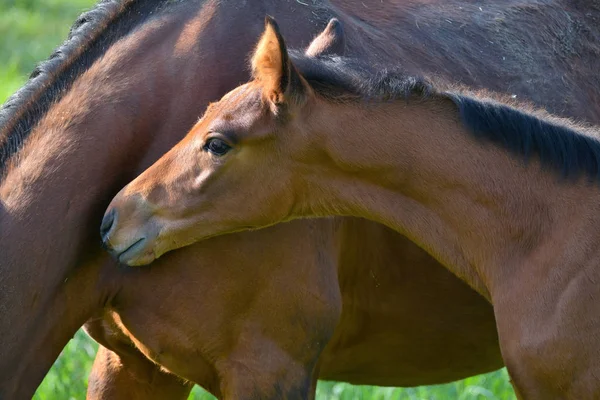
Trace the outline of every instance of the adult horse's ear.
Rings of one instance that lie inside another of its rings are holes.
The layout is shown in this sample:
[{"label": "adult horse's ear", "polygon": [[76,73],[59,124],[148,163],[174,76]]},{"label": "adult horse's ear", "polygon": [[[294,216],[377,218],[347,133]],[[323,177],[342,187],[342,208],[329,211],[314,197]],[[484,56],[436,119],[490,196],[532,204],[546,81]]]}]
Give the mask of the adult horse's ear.
[{"label": "adult horse's ear", "polygon": [[284,40],[280,32],[278,25],[272,17],[268,16],[265,19],[265,29],[252,58],[252,69],[254,79],[260,83],[263,88],[263,94],[275,105],[281,105],[292,100],[299,100],[305,94],[305,88],[302,79],[291,62],[288,54]]},{"label": "adult horse's ear", "polygon": [[324,30],[316,37],[313,40],[305,51],[305,55],[311,57],[316,57],[326,55],[335,55],[342,56],[345,52],[345,36],[341,22],[337,18],[332,18],[329,22]]}]

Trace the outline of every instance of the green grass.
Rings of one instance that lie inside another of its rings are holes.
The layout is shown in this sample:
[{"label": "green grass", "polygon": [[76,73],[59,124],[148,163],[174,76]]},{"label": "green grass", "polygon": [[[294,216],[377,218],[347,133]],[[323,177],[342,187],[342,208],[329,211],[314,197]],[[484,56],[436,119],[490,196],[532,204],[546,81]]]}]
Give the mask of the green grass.
[{"label": "green grass", "polygon": [[25,78],[33,69],[36,63],[48,57],[55,47],[65,39],[71,25],[82,10],[90,7],[95,1],[83,0],[0,0],[0,102],[2,102],[20,86]]},{"label": "green grass", "polygon": [[[317,389],[317,399],[322,400],[448,400],[452,399],[465,400],[512,400],[516,399],[508,380],[507,371],[503,369],[493,373],[477,376],[445,385],[425,386],[413,388],[391,388],[360,386],[355,386],[343,383],[327,382],[320,382]],[[85,393],[88,373],[91,367],[97,346],[85,333],[79,331],[64,350],[36,393],[34,400],[53,400],[57,399],[76,400],[85,398]],[[196,386],[189,399],[198,400],[211,400],[215,398]]]},{"label": "green grass", "polygon": [[[95,0],[0,0],[0,103],[21,86],[37,62],[47,58],[55,47],[63,41],[71,24],[79,13],[93,4]],[[342,383],[321,382],[318,387],[318,399],[347,400],[369,399],[376,400],[425,400],[445,399],[474,400],[491,399],[504,400],[516,399],[504,370],[493,373],[474,377],[450,384],[406,389],[383,388],[362,386],[354,386]],[[64,350],[34,396],[36,400],[65,400],[85,398],[88,374],[98,345],[88,338],[83,332],[79,331]],[[196,386],[189,399],[213,399]]]}]

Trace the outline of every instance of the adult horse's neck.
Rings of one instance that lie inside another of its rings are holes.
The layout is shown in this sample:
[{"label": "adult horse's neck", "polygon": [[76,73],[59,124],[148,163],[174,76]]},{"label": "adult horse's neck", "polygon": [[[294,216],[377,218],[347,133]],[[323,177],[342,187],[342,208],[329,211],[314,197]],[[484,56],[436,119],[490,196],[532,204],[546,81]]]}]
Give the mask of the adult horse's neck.
[{"label": "adult horse's neck", "polygon": [[[144,34],[134,35],[139,42],[134,46],[130,39],[106,53],[102,62],[96,64],[74,83],[72,89],[53,107],[30,135],[22,150],[12,159],[0,188],[0,251],[1,255],[0,326],[0,397],[23,398],[30,396],[73,333],[99,308],[111,298],[110,285],[102,281],[110,274],[101,266],[105,261],[98,248],[90,246],[95,239],[90,228],[98,223],[96,209],[119,184],[121,170],[132,166],[124,158],[129,148],[137,148],[142,155],[146,149],[145,127],[157,120],[145,119],[139,109],[146,110],[156,98],[159,86],[148,75],[134,67],[124,70],[127,65],[142,63],[143,58],[149,56],[161,33],[168,37],[170,30],[149,24]],[[148,93],[137,95],[128,90],[135,85],[148,88]],[[135,163],[139,159],[129,153],[130,162]],[[126,73],[134,73],[130,79]]]},{"label": "adult horse's neck", "polygon": [[[305,197],[312,200],[297,213],[324,215],[332,213],[361,216],[381,222],[405,234],[429,252],[488,299],[496,301],[495,289],[515,282],[527,274],[547,274],[546,269],[564,263],[564,240],[575,241],[585,248],[587,241],[598,239],[583,233],[597,222],[597,186],[561,181],[560,176],[539,163],[534,153],[526,166],[522,156],[515,156],[502,147],[484,139],[479,140],[465,127],[454,102],[441,97],[435,99],[385,103],[375,105],[333,104],[326,102],[319,104],[313,138],[321,147],[326,146],[331,174],[316,173],[311,176]],[[575,272],[563,267],[564,278]],[[310,197],[319,192],[319,199]],[[327,209],[326,203],[335,209]]]},{"label": "adult horse's neck", "polygon": [[[182,78],[190,80],[193,73],[191,67],[199,64],[194,46],[198,38],[183,28],[188,19],[206,17],[194,6],[193,11],[169,13],[145,24],[139,31],[111,47],[102,58],[74,83],[66,95],[53,107],[29,136],[22,150],[12,158],[0,187],[0,254],[0,285],[0,397],[25,398],[31,395],[63,347],[78,328],[111,298],[114,289],[108,280],[115,268],[101,251],[95,231],[104,202],[127,179],[133,176],[143,157],[157,157],[149,153],[152,145],[160,147],[178,139],[164,132],[183,132],[194,117],[177,115],[159,121],[168,98],[184,91]],[[181,47],[175,60],[159,55],[167,51],[171,54],[179,37],[188,40],[190,47]],[[208,87],[207,92],[214,97],[215,88]],[[153,134],[163,135],[163,140],[154,140]],[[202,96],[197,96],[200,104],[208,100]],[[166,60],[164,65],[155,60]]]}]

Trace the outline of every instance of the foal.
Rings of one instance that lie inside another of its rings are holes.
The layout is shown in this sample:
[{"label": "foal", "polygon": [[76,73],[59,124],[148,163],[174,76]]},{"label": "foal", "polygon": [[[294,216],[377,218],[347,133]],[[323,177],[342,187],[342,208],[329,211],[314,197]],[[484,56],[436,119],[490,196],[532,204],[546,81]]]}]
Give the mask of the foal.
[{"label": "foal", "polygon": [[384,223],[415,241],[494,304],[503,355],[520,399],[587,399],[600,397],[600,341],[598,249],[600,214],[599,209],[600,145],[593,132],[538,112],[527,111],[477,95],[441,88],[423,79],[387,72],[369,77],[357,62],[341,59],[309,59],[295,55],[293,64],[275,22],[267,17],[265,30],[252,57],[253,81],[235,89],[211,107],[184,140],[119,193],[111,203],[103,221],[104,242],[113,255],[129,265],[144,265],[170,250],[219,234],[262,227],[297,218],[336,215],[353,215]]}]

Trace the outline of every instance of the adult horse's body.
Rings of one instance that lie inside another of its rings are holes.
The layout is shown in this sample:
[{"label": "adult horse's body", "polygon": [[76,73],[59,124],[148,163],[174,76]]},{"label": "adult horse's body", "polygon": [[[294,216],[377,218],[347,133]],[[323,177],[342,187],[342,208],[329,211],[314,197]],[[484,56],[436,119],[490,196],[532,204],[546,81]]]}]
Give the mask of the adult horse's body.
[{"label": "adult horse's body", "polygon": [[[397,71],[374,74],[354,60],[290,57],[276,22],[267,17],[265,29],[252,58],[253,79],[212,104],[187,137],[115,196],[103,221],[103,237],[107,249],[132,266],[143,264],[160,254],[201,239],[306,217],[349,215],[373,219],[409,236],[433,253],[451,270],[493,303],[503,355],[520,399],[591,399],[600,397],[600,363],[599,272],[600,127],[588,128],[510,102],[490,99],[490,94],[460,91]],[[252,176],[261,176],[262,188],[252,185]],[[236,201],[244,207],[231,207]]]},{"label": "adult horse's body", "polygon": [[[151,359],[177,375],[199,383],[223,397],[268,396],[275,390],[289,396],[305,394],[321,349],[330,341],[320,360],[320,377],[363,383],[409,385],[442,382],[501,366],[491,307],[424,253],[401,236],[380,225],[356,219],[305,221],[209,241],[172,254],[149,268],[133,271],[116,267],[99,249],[96,228],[105,204],[118,188],[171,146],[195,121],[203,106],[245,78],[244,66],[229,62],[230,57],[244,55],[262,30],[261,16],[268,11],[290,26],[289,43],[303,46],[334,14],[346,24],[348,54],[385,64],[402,57],[408,68],[460,74],[465,82],[495,89],[514,87],[514,92],[567,115],[597,121],[600,115],[598,108],[582,106],[599,93],[585,61],[573,69],[570,61],[597,57],[591,22],[599,11],[586,9],[587,17],[572,2],[535,5],[504,3],[495,10],[479,11],[465,3],[460,15],[454,3],[387,2],[377,11],[352,1],[306,6],[296,1],[243,3],[212,2],[178,5],[163,14],[154,12],[161,5],[154,2],[105,3],[110,18],[99,24],[116,26],[94,35],[84,21],[76,38],[87,45],[67,47],[85,55],[70,54],[49,64],[54,69],[36,78],[22,102],[3,112],[2,153],[20,141],[20,135],[32,132],[15,165],[7,170],[0,188],[0,241],[2,285],[0,309],[0,396],[11,398],[28,397],[67,340],[83,322],[93,316],[88,328],[94,337],[113,351],[100,350],[92,383],[92,396],[185,396],[190,386],[155,366]],[[149,11],[159,15],[116,44],[111,45]],[[481,28],[488,27],[506,42],[486,43]],[[543,25],[548,30],[530,37],[530,30]],[[89,68],[74,84],[70,78]],[[51,98],[57,103],[46,114]],[[399,43],[389,51],[389,42]],[[563,103],[564,94],[573,100]]]}]

